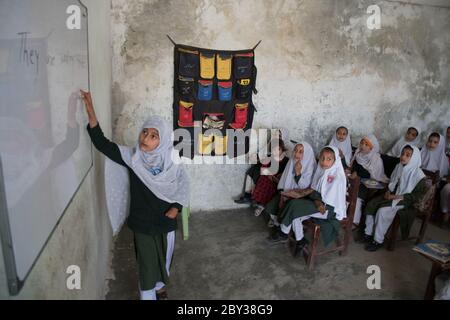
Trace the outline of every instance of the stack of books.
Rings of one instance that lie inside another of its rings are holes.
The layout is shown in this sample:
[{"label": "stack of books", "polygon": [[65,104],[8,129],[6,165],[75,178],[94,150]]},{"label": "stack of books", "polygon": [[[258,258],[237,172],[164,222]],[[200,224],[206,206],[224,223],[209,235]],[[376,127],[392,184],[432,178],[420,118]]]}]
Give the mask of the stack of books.
[{"label": "stack of books", "polygon": [[443,263],[446,263],[450,261],[450,243],[446,243],[440,242],[433,240],[429,240],[414,247],[413,250],[439,261]]}]

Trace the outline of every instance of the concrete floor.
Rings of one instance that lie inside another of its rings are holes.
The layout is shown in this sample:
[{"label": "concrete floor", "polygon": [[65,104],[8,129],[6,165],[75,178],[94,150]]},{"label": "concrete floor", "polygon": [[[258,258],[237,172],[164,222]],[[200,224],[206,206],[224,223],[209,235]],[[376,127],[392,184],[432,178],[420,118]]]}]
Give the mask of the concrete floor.
[{"label": "concrete floor", "polygon": [[[319,257],[314,272],[307,271],[303,257],[292,258],[285,244],[270,246],[264,241],[268,234],[268,229],[262,217],[255,217],[250,209],[241,210],[195,213],[190,217],[190,240],[182,241],[181,229],[177,234],[175,251],[171,272],[170,283],[167,287],[170,299],[373,299],[422,299],[431,266],[429,261],[412,251],[413,241],[399,241],[395,251],[390,252],[383,248],[373,253],[365,251],[362,244],[351,243],[348,255],[342,257],[335,253]],[[137,272],[131,231],[125,227],[119,235],[115,245],[113,263],[114,279],[109,280],[109,291],[105,299],[138,299],[137,284]],[[366,271],[369,265],[378,265],[381,269],[381,290],[368,290],[366,284],[369,275]],[[449,228],[443,229],[430,224],[425,238],[450,242]],[[417,221],[411,233],[416,235],[419,225]]]}]

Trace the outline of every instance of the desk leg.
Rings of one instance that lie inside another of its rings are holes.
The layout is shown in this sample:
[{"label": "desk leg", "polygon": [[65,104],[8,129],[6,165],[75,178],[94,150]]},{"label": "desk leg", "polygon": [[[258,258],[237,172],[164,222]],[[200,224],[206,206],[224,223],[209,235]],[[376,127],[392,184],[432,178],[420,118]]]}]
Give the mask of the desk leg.
[{"label": "desk leg", "polygon": [[429,277],[426,291],[424,299],[427,300],[431,300],[434,298],[435,294],[435,280],[436,276],[440,274],[442,271],[441,265],[437,262],[433,262],[431,270]]}]

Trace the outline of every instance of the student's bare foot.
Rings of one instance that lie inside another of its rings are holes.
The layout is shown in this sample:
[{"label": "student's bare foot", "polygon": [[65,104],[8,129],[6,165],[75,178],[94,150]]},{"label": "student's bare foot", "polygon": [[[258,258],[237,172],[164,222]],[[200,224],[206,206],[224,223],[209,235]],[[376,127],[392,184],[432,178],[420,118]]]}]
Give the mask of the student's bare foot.
[{"label": "student's bare foot", "polygon": [[263,206],[259,205],[257,205],[256,209],[254,211],[254,215],[257,217],[261,215],[261,214],[265,208]]}]

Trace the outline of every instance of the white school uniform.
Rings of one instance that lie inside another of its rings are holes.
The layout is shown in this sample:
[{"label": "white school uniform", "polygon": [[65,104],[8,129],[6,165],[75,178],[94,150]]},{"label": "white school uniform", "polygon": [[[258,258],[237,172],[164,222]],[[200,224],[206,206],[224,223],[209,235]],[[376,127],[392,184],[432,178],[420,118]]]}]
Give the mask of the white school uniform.
[{"label": "white school uniform", "polygon": [[296,143],[294,150],[297,145],[303,145],[304,151],[303,157],[301,161],[302,169],[300,178],[298,182],[295,181],[295,162],[294,157],[292,152],[290,159],[287,164],[285,168],[278,184],[278,189],[286,191],[296,189],[305,189],[310,187],[313,175],[317,165],[315,157],[314,152],[310,144],[306,142]]},{"label": "white school uniform", "polygon": [[[413,149],[413,154],[408,164],[405,166],[399,163],[395,168],[392,174],[390,183],[388,187],[391,192],[395,192],[396,195],[401,195],[411,193],[419,182],[426,176],[421,169],[421,161],[420,150],[415,146],[410,145]],[[385,235],[395,216],[398,210],[399,210],[405,207],[397,204],[402,200],[393,200],[391,206],[387,207],[383,207],[378,210],[375,216],[371,215],[366,215],[366,227],[365,231],[366,235],[373,235],[376,242],[383,243]]]},{"label": "white school uniform", "polygon": [[[313,175],[316,169],[317,164],[314,153],[313,149],[309,143],[305,142],[301,142],[294,145],[294,150],[297,145],[303,145],[304,149],[304,153],[301,162],[302,167],[301,176],[297,183],[295,180],[295,162],[294,158],[293,151],[289,161],[285,168],[278,184],[278,190],[289,191],[287,190],[301,189],[305,189],[310,187],[312,181]],[[271,214],[271,219],[275,225],[279,225],[276,215]]]},{"label": "white school uniform", "polygon": [[[380,150],[378,141],[374,135],[369,135],[364,138],[369,140],[373,145],[373,149],[367,154],[362,154],[359,148],[355,151],[352,162],[355,161],[368,171],[372,180],[373,179],[382,182],[388,182],[389,180],[386,176],[384,172],[384,167],[383,162],[380,155]],[[361,218],[362,212],[362,206],[364,201],[358,197],[357,199],[354,217],[354,224],[359,224]]]},{"label": "white school uniform", "polygon": [[[441,178],[448,175],[449,165],[447,156],[445,154],[445,136],[440,135],[439,143],[437,147],[433,150],[429,150],[426,144],[422,147],[421,153],[422,163],[422,168],[430,171],[435,172],[439,170]],[[429,134],[427,140],[428,141],[431,134]]]},{"label": "white school uniform", "polygon": [[[335,157],[335,161],[331,168],[327,169],[324,169],[318,165],[312,181],[311,188],[320,193],[324,204],[333,206],[337,221],[346,218],[346,193],[347,181],[346,177],[339,154],[339,150],[333,146],[327,146],[334,151]],[[292,227],[297,241],[301,240],[304,236],[302,222],[311,218],[328,219],[328,211],[326,211],[324,215],[319,212],[306,216],[301,217],[294,219],[291,225],[286,226],[282,224],[281,229],[284,233],[288,234]]]},{"label": "white school uniform", "polygon": [[331,146],[337,147],[340,151],[341,150],[344,156],[345,160],[347,166],[350,166],[351,161],[353,152],[351,142],[350,134],[349,132],[346,138],[343,142],[342,142],[337,139],[336,132],[335,132],[329,144]]},{"label": "white school uniform", "polygon": [[386,154],[390,156],[399,158],[403,149],[404,146],[408,144],[414,146],[418,146],[420,140],[418,135],[413,141],[406,141],[405,136],[402,136],[394,145],[390,151]]}]

